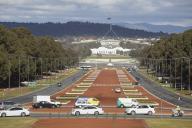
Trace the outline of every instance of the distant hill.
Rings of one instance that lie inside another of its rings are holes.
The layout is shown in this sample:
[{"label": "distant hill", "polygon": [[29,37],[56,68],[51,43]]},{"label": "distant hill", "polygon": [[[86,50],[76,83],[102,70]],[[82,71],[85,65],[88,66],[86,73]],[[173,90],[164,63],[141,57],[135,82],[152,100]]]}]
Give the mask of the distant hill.
[{"label": "distant hill", "polygon": [[192,29],[192,26],[185,27],[181,26],[169,25],[156,25],[145,23],[138,23],[134,24],[128,23],[118,23],[115,25],[119,25],[119,26],[128,28],[133,29],[143,30],[153,32],[157,32],[172,33],[181,33],[185,31],[185,30]]},{"label": "distant hill", "polygon": [[[105,34],[109,29],[109,24],[94,23],[84,22],[76,22],[58,23],[49,23],[51,22],[45,23],[25,23],[7,22],[0,22],[0,24],[7,26],[9,28],[22,27],[26,27],[30,30],[31,30],[33,34],[39,36],[43,36],[47,35],[56,37],[69,36],[92,36],[103,37]],[[167,36],[167,34],[165,33],[159,32],[153,33],[155,32],[149,32],[142,30],[131,29],[122,27],[121,26],[113,25],[113,29],[119,37],[154,37]]]}]

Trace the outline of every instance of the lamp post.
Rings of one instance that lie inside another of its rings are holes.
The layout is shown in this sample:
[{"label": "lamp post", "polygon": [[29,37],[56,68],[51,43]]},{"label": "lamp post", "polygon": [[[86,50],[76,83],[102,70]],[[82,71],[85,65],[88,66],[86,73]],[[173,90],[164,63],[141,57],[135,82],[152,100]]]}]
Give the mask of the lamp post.
[{"label": "lamp post", "polygon": [[8,68],[9,72],[9,76],[8,80],[9,78],[8,83],[8,87],[10,90],[11,85],[10,81],[11,77],[10,79],[11,75],[11,68],[10,57],[8,57],[8,61],[9,69]]},{"label": "lamp post", "polygon": [[182,61],[183,63],[182,59],[184,58],[181,58],[181,92],[183,87],[182,84],[183,81],[182,80],[183,75],[182,77]]},{"label": "lamp post", "polygon": [[190,57],[189,59],[189,94],[191,94],[191,89],[190,85],[191,87],[190,83],[192,82],[190,80],[191,76],[190,78],[191,72],[190,74],[191,70],[190,68],[192,67],[190,67],[191,61],[190,63],[191,59]]},{"label": "lamp post", "polygon": [[19,84],[20,96],[21,94],[21,74],[20,76],[21,70],[20,72],[21,69],[20,64],[21,64],[20,60],[21,62],[20,57],[19,55]]},{"label": "lamp post", "polygon": [[177,72],[176,67],[176,59],[174,59],[175,61],[175,91],[176,89],[176,70]]},{"label": "lamp post", "polygon": [[191,68],[190,70],[191,66],[190,67],[191,61],[190,63],[191,59],[191,58],[186,57],[182,57],[182,59],[187,59],[188,61],[188,85],[189,95],[191,93],[191,89],[190,85],[191,81],[190,77],[191,73]]}]

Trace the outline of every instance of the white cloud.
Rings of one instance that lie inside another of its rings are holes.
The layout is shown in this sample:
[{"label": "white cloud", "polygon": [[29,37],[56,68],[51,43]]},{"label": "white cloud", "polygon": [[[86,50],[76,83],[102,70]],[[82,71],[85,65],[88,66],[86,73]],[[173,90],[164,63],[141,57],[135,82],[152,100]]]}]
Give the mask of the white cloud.
[{"label": "white cloud", "polygon": [[[179,22],[182,24],[192,24],[189,22],[192,18],[192,1],[190,0],[0,0],[0,16],[1,20],[15,20],[19,19],[15,16],[24,16],[18,20],[24,20],[28,18],[33,21],[38,22],[45,20],[44,22],[50,21],[54,21],[59,20],[56,22],[63,21],[62,19],[73,20],[73,19],[84,20],[103,21],[107,17],[112,17],[113,21],[116,22],[122,21],[125,22],[165,22],[170,22],[168,23],[175,22],[173,23]],[[188,22],[184,22],[179,19],[184,19]],[[42,19],[39,17],[45,17]],[[23,17],[28,16],[25,18]]]},{"label": "white cloud", "polygon": [[33,2],[33,0],[0,0],[0,5],[18,5],[21,4],[19,5],[24,4],[29,4]]}]

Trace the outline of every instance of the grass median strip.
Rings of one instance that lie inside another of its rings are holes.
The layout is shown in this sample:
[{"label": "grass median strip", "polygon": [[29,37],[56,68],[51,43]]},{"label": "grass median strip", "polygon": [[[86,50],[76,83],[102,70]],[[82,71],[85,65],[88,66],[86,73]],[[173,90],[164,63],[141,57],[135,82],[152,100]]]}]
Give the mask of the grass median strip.
[{"label": "grass median strip", "polygon": [[158,106],[159,104],[156,102],[148,100],[138,99],[137,102],[138,100],[139,104],[148,105]]},{"label": "grass median strip", "polygon": [[32,126],[38,119],[34,118],[26,117],[19,117],[21,118],[15,117],[10,117],[8,118],[1,118],[0,121],[0,128],[13,128],[17,127],[18,128],[31,128]]},{"label": "grass median strip", "polygon": [[146,123],[148,124],[149,128],[192,128],[192,124],[191,122],[192,120],[190,119],[145,119]]},{"label": "grass median strip", "polygon": [[74,88],[73,87],[72,92],[84,92],[88,90],[87,88]]},{"label": "grass median strip", "polygon": [[132,83],[129,82],[125,83],[120,82],[120,85],[125,87],[128,86],[132,86]]},{"label": "grass median strip", "polygon": [[66,92],[67,96],[68,94],[72,94],[73,96],[73,94],[77,95],[81,95],[85,93],[83,92]]},{"label": "grass median strip", "polygon": [[136,89],[123,89],[124,92],[140,92]]},{"label": "grass median strip", "polygon": [[125,95],[142,95],[142,93],[140,92],[124,92]]},{"label": "grass median strip", "polygon": [[91,82],[86,82],[88,83],[82,82],[78,85],[82,85],[87,86],[85,85],[89,86],[93,83]]},{"label": "grass median strip", "polygon": [[88,88],[92,85],[78,85],[75,87],[87,88]]}]

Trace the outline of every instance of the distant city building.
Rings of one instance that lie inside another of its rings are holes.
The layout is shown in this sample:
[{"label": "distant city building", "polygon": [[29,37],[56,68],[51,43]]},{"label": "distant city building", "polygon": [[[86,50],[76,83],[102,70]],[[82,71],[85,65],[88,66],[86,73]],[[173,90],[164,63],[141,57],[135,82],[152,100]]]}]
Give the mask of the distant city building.
[{"label": "distant city building", "polygon": [[99,54],[102,55],[113,55],[117,54],[126,55],[132,50],[130,49],[123,49],[123,48],[119,46],[119,43],[122,41],[118,40],[112,39],[109,39],[105,40],[100,40],[99,42],[101,43],[101,47],[97,48],[95,48],[91,49],[92,54],[95,55]]},{"label": "distant city building", "polygon": [[97,48],[91,49],[92,54],[96,55],[99,54],[104,55],[108,55],[113,54],[111,55],[120,54],[125,54],[126,52],[126,54],[132,50],[130,49],[123,49],[122,47],[108,48],[104,47],[101,47]]},{"label": "distant city building", "polygon": [[102,40],[98,41],[102,44],[100,45],[108,48],[111,48],[118,47],[120,42],[120,40],[108,39],[106,40]]},{"label": "distant city building", "polygon": [[88,40],[84,40],[76,41],[72,42],[72,44],[85,44],[90,43],[97,42],[97,40],[89,39]]}]

